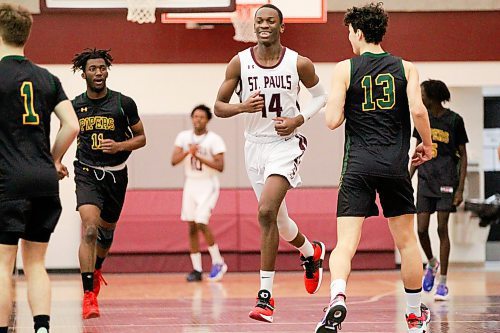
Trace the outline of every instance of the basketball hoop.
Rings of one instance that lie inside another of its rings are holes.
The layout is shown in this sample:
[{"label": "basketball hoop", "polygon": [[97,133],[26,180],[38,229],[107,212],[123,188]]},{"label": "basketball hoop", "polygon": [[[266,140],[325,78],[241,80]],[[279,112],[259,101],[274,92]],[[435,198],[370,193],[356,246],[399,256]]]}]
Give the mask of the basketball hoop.
[{"label": "basketball hoop", "polygon": [[155,15],[156,5],[156,0],[127,0],[128,6],[128,11],[127,20],[133,22],[141,24],[146,23],[154,23],[156,19]]},{"label": "basketball hoop", "polygon": [[261,4],[238,4],[236,10],[231,17],[231,21],[234,27],[235,31],[234,40],[244,42],[257,42],[257,37],[254,30],[254,18],[256,10],[263,5]]}]

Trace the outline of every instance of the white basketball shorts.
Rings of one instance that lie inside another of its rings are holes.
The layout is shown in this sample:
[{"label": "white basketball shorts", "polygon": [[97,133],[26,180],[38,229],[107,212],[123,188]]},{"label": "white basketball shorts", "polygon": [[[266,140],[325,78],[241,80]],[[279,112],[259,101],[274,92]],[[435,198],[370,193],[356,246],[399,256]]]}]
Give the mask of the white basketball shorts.
[{"label": "white basketball shorts", "polygon": [[184,185],[182,202],[181,221],[193,221],[197,223],[208,224],[212,211],[216,204],[219,196],[220,187],[218,177],[212,177],[210,178],[187,178]]},{"label": "white basketball shorts", "polygon": [[280,175],[286,178],[292,187],[300,186],[301,180],[299,173],[299,167],[307,146],[307,140],[302,134],[296,134],[290,137],[276,140],[269,142],[262,138],[258,137],[247,136],[245,144],[245,162],[248,176],[250,181],[255,190],[255,184],[263,185],[270,175]]}]

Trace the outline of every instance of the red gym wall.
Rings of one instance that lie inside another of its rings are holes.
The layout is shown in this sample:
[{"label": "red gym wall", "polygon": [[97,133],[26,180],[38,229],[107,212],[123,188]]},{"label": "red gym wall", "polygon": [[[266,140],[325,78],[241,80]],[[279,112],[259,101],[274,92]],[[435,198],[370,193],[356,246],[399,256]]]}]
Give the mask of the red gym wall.
[{"label": "red gym wall", "polygon": [[[36,62],[46,64],[64,64],[69,63],[73,55],[85,47],[111,48],[117,63],[224,63],[229,61],[236,53],[248,45],[231,40],[234,32],[232,25],[221,25],[212,30],[187,30],[183,24],[161,24],[158,19],[156,24],[138,24],[126,22],[126,10],[90,11],[63,11],[45,10],[42,14],[36,15],[31,39],[26,51],[30,58]],[[500,44],[495,37],[500,28],[499,11],[483,12],[445,12],[391,13],[388,32],[383,46],[391,52],[413,61],[496,61],[500,59]],[[347,40],[347,29],[342,25],[343,13],[329,13],[327,24],[288,24],[282,40],[284,44],[317,62],[335,62],[351,56],[350,46]]]}]

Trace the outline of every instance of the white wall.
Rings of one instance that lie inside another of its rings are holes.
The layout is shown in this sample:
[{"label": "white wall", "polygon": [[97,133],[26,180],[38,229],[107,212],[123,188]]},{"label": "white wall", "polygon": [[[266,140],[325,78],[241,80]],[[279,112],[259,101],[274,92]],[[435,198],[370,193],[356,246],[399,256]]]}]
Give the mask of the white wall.
[{"label": "white wall", "polygon": [[[225,64],[194,64],[136,65],[115,64],[111,69],[108,84],[111,89],[117,90],[134,98],[138,105],[141,114],[176,114],[189,112],[194,105],[202,102],[213,106],[218,88],[224,77]],[[470,159],[481,163],[483,105],[481,87],[500,86],[500,62],[441,62],[437,63],[417,63],[422,81],[428,78],[444,80],[451,88],[452,96],[451,108],[460,113],[464,118],[471,142],[468,146]],[[61,194],[64,211],[49,248],[48,268],[78,268],[77,252],[79,243],[80,223],[78,215],[74,210],[75,202],[72,161],[74,154],[74,146],[64,160],[72,175],[61,183]],[[73,75],[68,65],[51,65],[46,67],[60,78],[68,96],[72,98],[85,90],[85,83],[78,73]],[[452,253],[452,261],[468,258],[474,261],[484,261],[484,244],[478,239],[475,245],[461,248],[455,246]],[[333,63],[317,63],[316,70],[325,85],[329,88]],[[303,88],[303,102],[307,102],[308,94]],[[55,132],[58,127],[55,123],[52,128]]]}]

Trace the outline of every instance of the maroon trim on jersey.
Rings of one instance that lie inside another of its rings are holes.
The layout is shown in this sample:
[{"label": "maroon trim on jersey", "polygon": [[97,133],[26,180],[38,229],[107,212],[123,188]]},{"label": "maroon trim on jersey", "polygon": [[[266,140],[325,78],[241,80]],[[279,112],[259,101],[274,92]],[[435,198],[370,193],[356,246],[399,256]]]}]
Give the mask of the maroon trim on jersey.
[{"label": "maroon trim on jersey", "polygon": [[266,66],[259,64],[255,56],[254,52],[254,48],[253,46],[250,50],[252,58],[256,65],[264,69],[272,69],[278,67],[282,61],[284,57],[286,51],[286,47],[282,47],[281,53],[280,57],[278,61],[275,65],[271,66]]},{"label": "maroon trim on jersey", "polygon": [[242,97],[242,81],[240,76],[240,79],[239,79],[235,93],[238,95],[240,103],[242,103],[243,102]]}]

